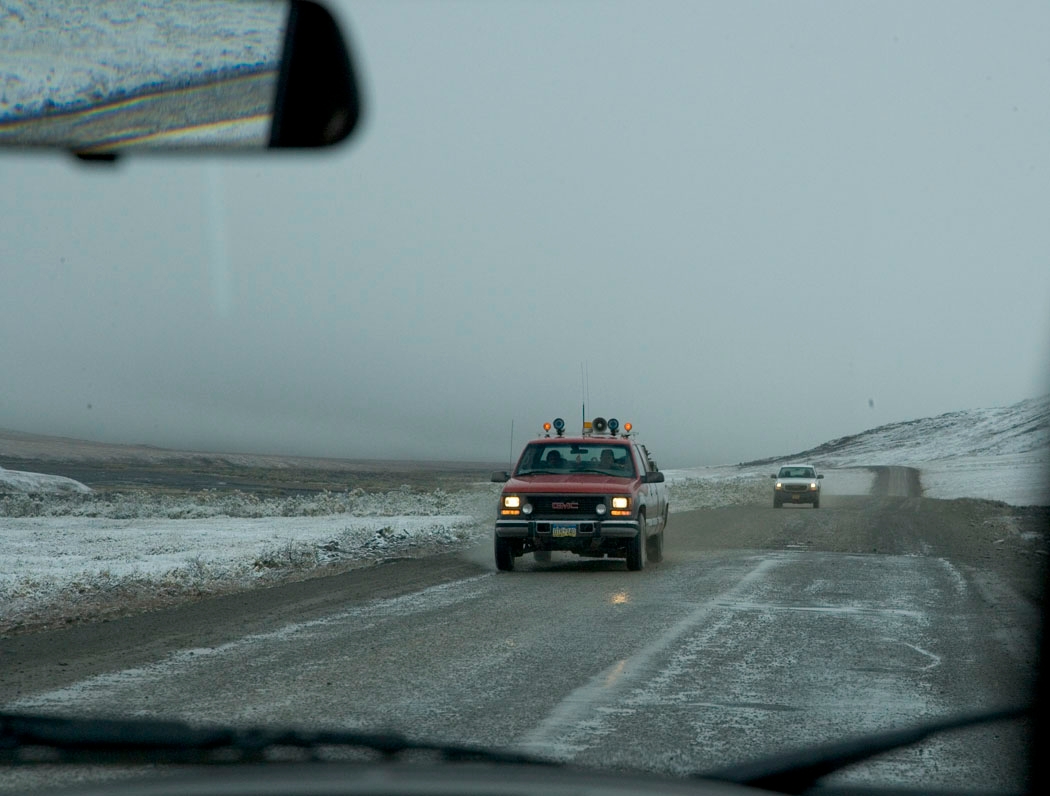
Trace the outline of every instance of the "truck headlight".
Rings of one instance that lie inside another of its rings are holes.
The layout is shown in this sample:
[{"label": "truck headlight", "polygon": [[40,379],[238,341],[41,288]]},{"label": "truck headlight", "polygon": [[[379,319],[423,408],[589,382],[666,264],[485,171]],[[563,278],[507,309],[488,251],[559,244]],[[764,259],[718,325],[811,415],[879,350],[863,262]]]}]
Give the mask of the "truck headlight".
[{"label": "truck headlight", "polygon": [[780,491],[783,487],[781,482],[777,481],[775,485],[775,489]]},{"label": "truck headlight", "polygon": [[519,496],[513,495],[509,495],[503,497],[503,504],[504,508],[508,508],[517,509],[521,507],[521,500]]},{"label": "truck headlight", "polygon": [[817,484],[816,482],[812,482],[809,486],[810,490],[816,490],[817,488]]},{"label": "truck headlight", "polygon": [[630,497],[624,496],[614,496],[611,500],[611,516],[628,517],[631,515],[630,506],[631,501]]},{"label": "truck headlight", "polygon": [[525,503],[521,508],[522,513],[526,515],[531,515],[533,508],[531,504]]},{"label": "truck headlight", "polygon": [[603,503],[598,503],[595,508],[595,512],[599,515],[603,515],[606,513],[607,509],[606,505]]}]

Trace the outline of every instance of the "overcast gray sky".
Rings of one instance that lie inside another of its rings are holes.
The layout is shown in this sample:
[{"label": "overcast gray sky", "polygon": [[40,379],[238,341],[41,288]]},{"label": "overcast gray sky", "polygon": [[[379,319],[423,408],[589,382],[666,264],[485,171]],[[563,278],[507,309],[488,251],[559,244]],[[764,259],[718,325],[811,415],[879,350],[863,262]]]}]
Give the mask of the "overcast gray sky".
[{"label": "overcast gray sky", "polygon": [[632,421],[663,466],[732,462],[791,452],[883,423],[1011,402],[1046,393],[1050,344],[1050,10],[1049,3],[545,2],[377,2],[339,3],[365,83],[369,117],[358,137],[334,153],[235,159],[131,158],[113,169],[86,168],[61,155],[0,154],[0,428],[195,449],[358,457],[503,460],[509,454],[511,421],[519,444],[557,414],[579,426],[582,367],[589,376],[588,412]]}]

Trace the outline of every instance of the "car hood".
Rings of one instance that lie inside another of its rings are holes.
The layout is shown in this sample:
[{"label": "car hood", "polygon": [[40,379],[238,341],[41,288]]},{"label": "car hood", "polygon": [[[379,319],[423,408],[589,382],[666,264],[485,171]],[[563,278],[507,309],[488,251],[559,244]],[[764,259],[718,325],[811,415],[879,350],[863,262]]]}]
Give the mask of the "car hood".
[{"label": "car hood", "polygon": [[568,492],[584,494],[594,493],[602,494],[632,490],[639,479],[603,475],[590,473],[586,473],[563,475],[541,474],[527,476],[513,477],[507,481],[504,490],[526,494],[533,493]]}]

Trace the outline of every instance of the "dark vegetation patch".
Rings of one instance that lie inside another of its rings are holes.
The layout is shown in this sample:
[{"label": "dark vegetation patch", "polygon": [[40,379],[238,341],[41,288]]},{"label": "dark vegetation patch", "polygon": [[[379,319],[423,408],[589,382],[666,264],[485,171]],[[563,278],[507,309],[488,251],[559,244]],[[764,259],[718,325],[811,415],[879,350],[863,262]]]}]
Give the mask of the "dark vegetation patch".
[{"label": "dark vegetation patch", "polygon": [[290,459],[288,466],[257,466],[240,464],[218,456],[203,456],[189,461],[176,460],[157,463],[127,462],[92,462],[77,460],[4,458],[0,464],[7,469],[63,476],[83,483],[97,492],[129,492],[141,489],[179,494],[208,490],[231,491],[280,497],[306,493],[341,492],[359,489],[366,491],[386,491],[408,486],[419,491],[464,488],[479,481],[487,481],[493,465],[485,464],[432,462],[326,461],[324,465],[304,466],[301,459]]}]

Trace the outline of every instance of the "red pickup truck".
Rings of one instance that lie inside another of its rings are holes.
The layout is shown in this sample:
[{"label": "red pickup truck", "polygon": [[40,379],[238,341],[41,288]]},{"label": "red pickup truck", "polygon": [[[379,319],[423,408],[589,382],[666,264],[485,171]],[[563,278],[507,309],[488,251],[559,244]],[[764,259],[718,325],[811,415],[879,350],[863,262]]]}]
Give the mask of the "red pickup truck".
[{"label": "red pickup truck", "polygon": [[540,560],[549,559],[550,551],[566,551],[587,557],[625,558],[628,570],[643,570],[647,560],[661,561],[669,505],[664,478],[644,446],[632,438],[630,422],[621,428],[617,420],[598,417],[586,423],[580,436],[565,436],[562,419],[544,425],[544,435],[526,444],[512,473],[494,472],[491,480],[505,483],[500,496],[494,535],[495,560],[498,570],[513,570],[515,558],[531,552]]}]

